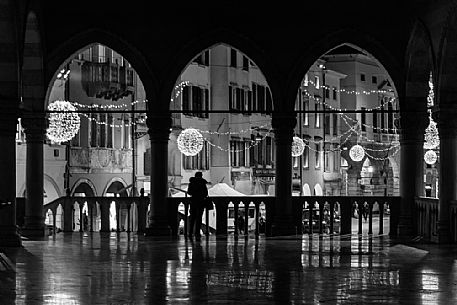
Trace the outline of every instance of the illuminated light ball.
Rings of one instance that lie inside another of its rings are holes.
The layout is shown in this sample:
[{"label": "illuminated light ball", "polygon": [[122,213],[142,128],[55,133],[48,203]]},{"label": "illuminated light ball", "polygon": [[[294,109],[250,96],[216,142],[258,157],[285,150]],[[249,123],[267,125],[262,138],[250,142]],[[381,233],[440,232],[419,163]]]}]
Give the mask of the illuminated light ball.
[{"label": "illuminated light ball", "polygon": [[292,155],[293,157],[297,157],[302,155],[304,151],[305,145],[304,141],[299,137],[294,136],[293,138],[292,147]]},{"label": "illuminated light ball", "polygon": [[78,109],[67,101],[63,101],[57,100],[48,105],[47,109],[50,111],[67,111],[69,112],[55,113],[50,113],[48,118],[49,124],[47,131],[47,138],[55,143],[59,143],[68,141],[72,139],[78,132],[80,128],[80,119],[79,114],[74,112]]},{"label": "illuminated light ball", "polygon": [[202,150],[203,146],[203,141],[204,141],[203,137],[199,131],[193,128],[188,128],[183,130],[178,137],[177,142],[178,148],[184,155],[189,156],[194,156],[198,154]]},{"label": "illuminated light ball", "polygon": [[437,154],[432,150],[428,150],[424,155],[424,160],[427,164],[431,165],[436,163],[437,159]]},{"label": "illuminated light ball", "polygon": [[352,146],[349,152],[350,157],[353,161],[358,162],[359,162],[363,159],[365,155],[365,151],[363,147],[362,146],[357,144],[357,145]]}]

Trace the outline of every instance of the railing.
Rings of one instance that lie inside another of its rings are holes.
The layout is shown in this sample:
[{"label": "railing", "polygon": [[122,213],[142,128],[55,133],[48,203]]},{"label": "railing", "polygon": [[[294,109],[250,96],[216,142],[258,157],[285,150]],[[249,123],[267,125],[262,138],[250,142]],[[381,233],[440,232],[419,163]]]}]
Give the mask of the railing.
[{"label": "railing", "polygon": [[415,199],[416,226],[417,234],[425,240],[428,241],[436,241],[437,237],[438,237],[437,232],[438,212],[439,200],[434,198],[419,197]]},{"label": "railing", "polygon": [[[293,219],[297,234],[350,234],[355,233],[384,234],[384,217],[389,215],[390,235],[394,235],[398,223],[399,207],[399,197],[346,197],[324,196],[322,197],[292,197]],[[149,207],[149,197],[62,197],[44,206],[44,213],[51,211],[53,225],[64,223],[60,226],[63,231],[73,231],[75,218],[83,219],[83,206],[86,207],[88,222],[86,227],[79,227],[80,232],[84,230],[107,232],[111,231],[110,214],[113,208],[116,212],[116,227],[118,232],[124,223],[127,231],[133,231],[144,232],[147,226]],[[214,210],[205,210],[202,229],[204,233],[220,235],[235,234],[273,235],[272,229],[275,217],[275,197],[269,196],[250,196],[228,197],[211,197],[214,205]],[[189,208],[190,197],[168,197],[167,202],[167,219],[173,235],[188,234]],[[353,219],[357,211],[357,229],[353,230]],[[374,229],[373,223],[378,224],[378,231]],[[366,212],[362,218],[362,211]],[[457,204],[454,212],[457,212]]]}]

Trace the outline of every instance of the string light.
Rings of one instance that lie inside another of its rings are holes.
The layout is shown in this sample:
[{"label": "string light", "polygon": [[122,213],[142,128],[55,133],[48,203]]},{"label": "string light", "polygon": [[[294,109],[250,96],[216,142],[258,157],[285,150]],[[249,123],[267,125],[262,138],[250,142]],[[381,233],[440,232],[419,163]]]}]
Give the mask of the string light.
[{"label": "string light", "polygon": [[304,151],[305,145],[304,141],[299,137],[295,136],[293,137],[292,148],[292,155],[293,157],[297,157],[302,155]]},{"label": "string light", "polygon": [[431,107],[433,107],[434,101],[434,88],[432,74],[430,71],[429,82],[428,81],[429,86],[429,92],[427,98],[427,104],[429,116],[429,124],[426,129],[424,135],[424,148],[428,150],[424,153],[424,161],[428,164],[435,164],[437,160],[437,156],[433,149],[437,148],[440,143],[439,134],[438,130],[436,126],[437,125],[434,121],[431,114]]},{"label": "string light", "polygon": [[57,100],[48,105],[48,110],[53,111],[63,111],[65,112],[51,113],[49,115],[49,126],[47,129],[47,138],[53,142],[58,143],[65,142],[70,140],[78,133],[80,126],[80,118],[78,114],[74,112],[76,109],[70,102]]},{"label": "string light", "polygon": [[203,146],[203,137],[199,131],[193,128],[187,128],[181,132],[177,139],[178,148],[184,155],[189,156],[194,156],[198,154],[202,150]]}]

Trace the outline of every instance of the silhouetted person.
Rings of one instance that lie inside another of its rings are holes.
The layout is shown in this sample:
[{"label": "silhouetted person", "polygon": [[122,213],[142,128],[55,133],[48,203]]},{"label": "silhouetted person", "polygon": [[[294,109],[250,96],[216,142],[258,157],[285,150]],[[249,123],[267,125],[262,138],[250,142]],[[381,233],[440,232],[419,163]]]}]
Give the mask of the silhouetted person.
[{"label": "silhouetted person", "polygon": [[244,216],[240,213],[238,217],[238,228],[239,234],[243,234],[244,229],[245,225],[245,221]]},{"label": "silhouetted person", "polygon": [[204,200],[208,195],[208,191],[206,186],[207,182],[202,176],[202,172],[196,172],[194,177],[189,178],[189,184],[187,192],[191,196],[190,205],[190,224],[189,237],[191,237],[194,233],[196,237],[200,237],[200,230],[202,222],[202,217],[205,205]]}]

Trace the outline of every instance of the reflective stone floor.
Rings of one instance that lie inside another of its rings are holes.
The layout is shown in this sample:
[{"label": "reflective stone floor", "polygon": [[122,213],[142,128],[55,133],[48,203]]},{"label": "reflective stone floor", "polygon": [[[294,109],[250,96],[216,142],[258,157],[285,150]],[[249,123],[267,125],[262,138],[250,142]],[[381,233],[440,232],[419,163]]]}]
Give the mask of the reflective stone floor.
[{"label": "reflective stone floor", "polygon": [[182,238],[176,240],[152,239],[126,233],[105,235],[80,233],[60,234],[46,241],[24,241],[21,249],[4,248],[0,250],[0,304],[250,304],[457,304],[457,247],[395,243],[386,236],[369,238],[356,236],[336,237],[323,237],[261,238],[257,240],[252,237],[236,239],[232,237],[217,239],[212,235],[208,240],[193,241]]}]

